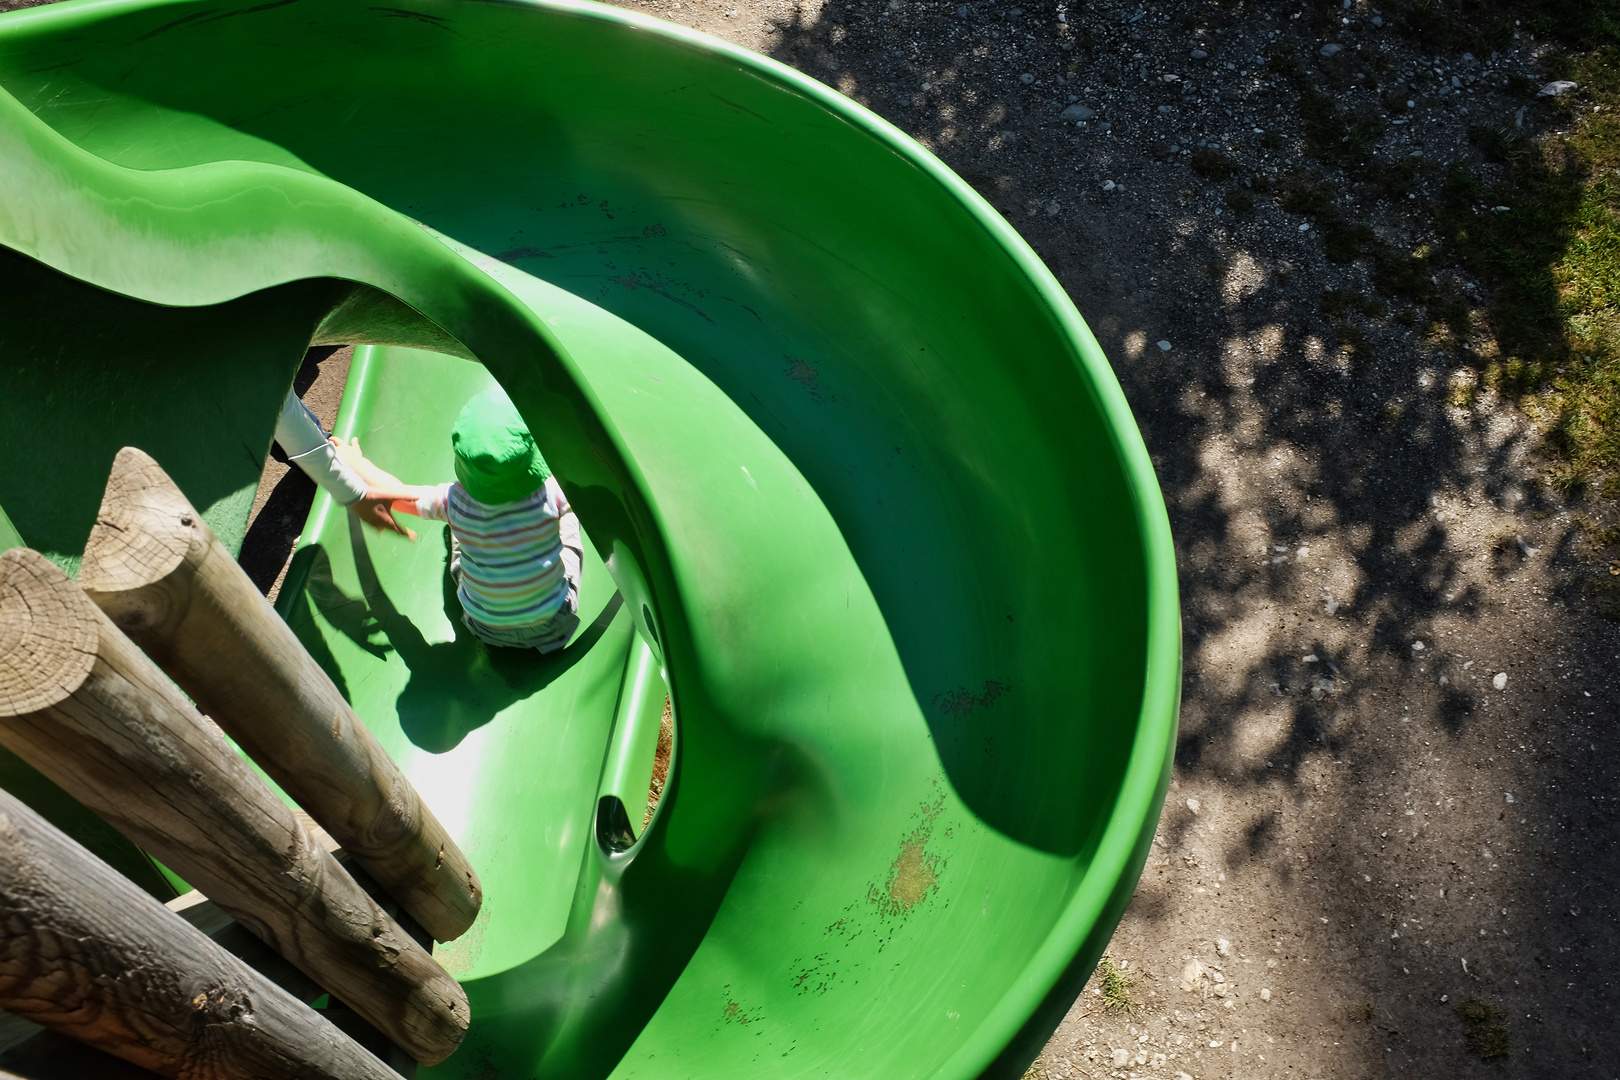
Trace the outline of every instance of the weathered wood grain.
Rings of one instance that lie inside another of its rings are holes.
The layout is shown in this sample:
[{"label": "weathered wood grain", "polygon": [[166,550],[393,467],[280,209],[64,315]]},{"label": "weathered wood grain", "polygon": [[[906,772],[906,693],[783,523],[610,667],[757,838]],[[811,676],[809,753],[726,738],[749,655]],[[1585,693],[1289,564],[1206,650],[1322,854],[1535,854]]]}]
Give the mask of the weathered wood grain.
[{"label": "weathered wood grain", "polygon": [[126,448],[117,455],[81,567],[79,583],[112,620],[370,873],[438,941],[452,940],[472,925],[481,904],[481,885],[467,858],[323,671],[156,462],[138,449]]},{"label": "weathered wood grain", "polygon": [[394,1073],[332,1024],[238,960],[6,792],[0,791],[0,1007],[160,1074],[190,1080],[325,1080],[398,1080]]},{"label": "weathered wood grain", "polygon": [[0,741],[177,872],[419,1061],[432,1064],[451,1054],[465,1033],[469,1011],[463,990],[309,835],[290,809],[258,778],[218,731],[58,568],[36,552],[19,547],[0,554]]}]

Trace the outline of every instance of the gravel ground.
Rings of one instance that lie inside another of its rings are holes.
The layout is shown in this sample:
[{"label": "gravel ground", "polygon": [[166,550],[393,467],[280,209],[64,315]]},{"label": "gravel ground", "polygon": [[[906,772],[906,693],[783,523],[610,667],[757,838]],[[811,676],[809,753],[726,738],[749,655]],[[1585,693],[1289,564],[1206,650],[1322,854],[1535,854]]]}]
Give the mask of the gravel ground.
[{"label": "gravel ground", "polygon": [[[1555,119],[1533,96],[1549,46],[1520,36],[1496,55],[1427,55],[1368,4],[1040,4],[682,2],[624,5],[718,35],[794,66],[864,103],[938,153],[1014,223],[1060,279],[1103,343],[1139,419],[1170,507],[1182,579],[1187,680],[1174,780],[1144,877],[1111,947],[1136,1011],[1110,1010],[1095,978],[1030,1070],[1037,1077],[1617,1076],[1620,1032],[1615,1016],[1616,886],[1613,677],[1620,655],[1614,573],[1584,541],[1575,512],[1537,485],[1539,433],[1524,415],[1478,386],[1461,351],[1491,352],[1490,334],[1425,333],[1415,310],[1376,289],[1376,250],[1407,252],[1427,243],[1443,163],[1462,158],[1493,180],[1466,137],[1476,122],[1532,137]],[[251,553],[264,587],[278,579],[303,488],[270,464]],[[1429,285],[1467,302],[1479,289],[1450,270]],[[331,409],[347,359],[319,365]]]},{"label": "gravel ground", "polygon": [[[1495,181],[1466,134],[1481,122],[1533,138],[1554,116],[1534,95],[1549,46],[1520,37],[1496,55],[1427,55],[1371,6],[918,3],[625,3],[781,59],[866,104],[941,156],[1016,225],[1059,278],[1103,343],[1139,419],[1170,508],[1182,578],[1186,695],[1173,782],[1147,870],[1111,947],[1137,1007],[1131,1015],[1106,1008],[1095,978],[1030,1070],[1037,1077],[1615,1076],[1620,1070],[1614,987],[1617,949],[1613,677],[1620,652],[1608,567],[1587,547],[1571,511],[1537,485],[1539,433],[1521,413],[1480,388],[1460,353],[1495,348],[1488,334],[1424,333],[1417,311],[1375,289],[1375,249],[1407,252],[1427,242],[1444,163],[1460,159]],[[1450,271],[1430,286],[1468,301],[1479,287]]]}]

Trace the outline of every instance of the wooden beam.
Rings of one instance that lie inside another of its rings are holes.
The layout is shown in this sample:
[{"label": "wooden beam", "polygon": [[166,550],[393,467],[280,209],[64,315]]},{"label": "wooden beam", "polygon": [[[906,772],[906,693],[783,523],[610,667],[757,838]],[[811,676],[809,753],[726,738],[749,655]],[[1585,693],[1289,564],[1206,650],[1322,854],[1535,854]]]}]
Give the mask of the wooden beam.
[{"label": "wooden beam", "polygon": [[436,1064],[459,1046],[468,1022],[467,999],[458,984],[310,837],[291,811],[255,774],[218,731],[54,564],[28,548],[0,552],[0,741],[169,866],[419,1061]]},{"label": "wooden beam", "polygon": [[481,885],[467,858],[335,686],[156,462],[138,449],[125,448],[117,455],[80,570],[80,583],[101,608],[256,762],[357,860],[438,942],[454,939],[471,927],[481,905]]},{"label": "wooden beam", "polygon": [[0,793],[0,1007],[164,1076],[201,1080],[325,1080],[399,1080],[384,1064],[320,1016],[243,964],[5,791]]}]

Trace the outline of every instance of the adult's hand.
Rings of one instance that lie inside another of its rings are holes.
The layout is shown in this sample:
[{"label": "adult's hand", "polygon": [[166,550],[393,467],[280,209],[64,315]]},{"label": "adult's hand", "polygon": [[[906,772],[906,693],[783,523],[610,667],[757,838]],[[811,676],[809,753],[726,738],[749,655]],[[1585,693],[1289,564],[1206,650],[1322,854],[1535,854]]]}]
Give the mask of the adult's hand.
[{"label": "adult's hand", "polygon": [[332,436],[329,440],[335,448],[338,457],[354,471],[367,486],[367,492],[361,499],[349,506],[349,510],[363,523],[382,531],[391,531],[415,541],[418,535],[412,530],[401,525],[393,515],[393,504],[408,493],[401,481],[367,459],[362,452],[358,436],[346,440]]},{"label": "adult's hand", "polygon": [[362,522],[381,531],[392,531],[413,541],[417,540],[417,535],[413,530],[401,525],[393,515],[392,506],[395,500],[387,496],[375,496],[369,493],[347,508]]}]

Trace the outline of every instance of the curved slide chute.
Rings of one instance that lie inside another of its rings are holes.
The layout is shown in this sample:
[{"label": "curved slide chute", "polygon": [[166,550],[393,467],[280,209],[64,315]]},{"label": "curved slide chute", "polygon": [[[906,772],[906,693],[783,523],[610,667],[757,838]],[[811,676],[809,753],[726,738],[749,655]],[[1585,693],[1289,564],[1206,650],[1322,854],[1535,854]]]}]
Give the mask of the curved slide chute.
[{"label": "curved slide chute", "polygon": [[[238,544],[281,396],[311,343],[359,343],[337,426],[393,472],[424,483],[450,477],[448,429],[463,402],[496,381],[511,393],[579,513],[589,538],[578,638],[551,658],[484,649],[458,626],[441,526],[414,543],[362,532],[324,497],[317,501],[277,605],[475,861],[485,884],[485,911],[469,934],[435,952],[466,986],[475,1016],[464,1047],[430,1075],[507,1077],[1018,1076],[1094,966],[1133,889],[1157,821],[1174,740],[1179,678],[1177,586],[1166,516],[1144,448],[1100,349],[1050,274],[1002,219],[928,153],[862,108],[789,69],[704,36],[595,4],[431,0],[390,8],[343,0],[230,3],[71,0],[0,17],[0,499],[21,538],[73,570],[115,449],[137,444],[159,460],[228,544]],[[639,809],[666,687],[678,725],[664,798],[644,832]]]}]

